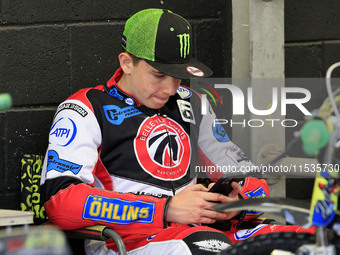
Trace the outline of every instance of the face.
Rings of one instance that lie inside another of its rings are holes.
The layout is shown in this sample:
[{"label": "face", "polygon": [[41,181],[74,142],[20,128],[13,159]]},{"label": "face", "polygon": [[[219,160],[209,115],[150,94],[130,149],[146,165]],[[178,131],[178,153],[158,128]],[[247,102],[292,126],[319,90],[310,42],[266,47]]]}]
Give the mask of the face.
[{"label": "face", "polygon": [[148,64],[142,59],[138,64],[132,65],[130,66],[129,75],[125,75],[126,79],[125,85],[124,90],[129,93],[136,97],[136,98],[141,104],[146,106],[152,109],[158,109],[164,106],[164,104],[168,101],[169,97],[175,94],[180,85],[181,80],[164,74],[159,71]]}]

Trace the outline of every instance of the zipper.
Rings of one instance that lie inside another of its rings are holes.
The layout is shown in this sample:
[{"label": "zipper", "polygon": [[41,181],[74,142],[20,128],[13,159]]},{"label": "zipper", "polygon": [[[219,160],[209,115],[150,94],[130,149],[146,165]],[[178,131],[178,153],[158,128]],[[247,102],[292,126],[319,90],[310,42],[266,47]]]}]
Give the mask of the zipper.
[{"label": "zipper", "polygon": [[[170,170],[172,169],[173,161],[173,150],[172,143],[170,138],[170,134],[164,121],[163,118],[167,118],[167,115],[165,114],[161,114],[160,110],[159,109],[155,110],[155,111],[159,119],[162,123],[165,129],[169,143],[170,151],[169,149],[170,157]],[[171,187],[173,195],[176,193],[173,181],[169,181],[171,182]]]}]

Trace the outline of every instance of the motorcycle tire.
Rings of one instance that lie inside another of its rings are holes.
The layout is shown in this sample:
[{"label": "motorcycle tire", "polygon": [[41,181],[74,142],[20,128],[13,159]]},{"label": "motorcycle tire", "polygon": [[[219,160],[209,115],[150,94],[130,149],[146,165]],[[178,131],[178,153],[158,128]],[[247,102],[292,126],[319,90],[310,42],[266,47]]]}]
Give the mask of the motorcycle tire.
[{"label": "motorcycle tire", "polygon": [[221,252],[221,255],[269,255],[274,249],[288,251],[294,253],[301,246],[307,244],[311,244],[315,243],[315,235],[307,233],[285,232],[278,232],[276,233],[272,233],[260,235],[241,241],[232,245],[225,250]]}]

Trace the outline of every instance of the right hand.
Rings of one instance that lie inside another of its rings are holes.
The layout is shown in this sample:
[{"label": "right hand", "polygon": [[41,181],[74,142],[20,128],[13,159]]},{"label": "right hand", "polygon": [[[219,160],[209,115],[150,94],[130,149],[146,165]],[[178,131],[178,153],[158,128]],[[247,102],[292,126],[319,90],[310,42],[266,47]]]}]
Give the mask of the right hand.
[{"label": "right hand", "polygon": [[229,218],[227,214],[222,212],[218,212],[211,209],[212,206],[217,204],[217,202],[224,202],[230,198],[227,197],[221,194],[208,192],[207,188],[200,184],[198,184],[187,187],[174,196],[169,203],[167,214],[167,221],[182,224],[195,224],[200,223],[211,224],[218,220],[226,220]]}]

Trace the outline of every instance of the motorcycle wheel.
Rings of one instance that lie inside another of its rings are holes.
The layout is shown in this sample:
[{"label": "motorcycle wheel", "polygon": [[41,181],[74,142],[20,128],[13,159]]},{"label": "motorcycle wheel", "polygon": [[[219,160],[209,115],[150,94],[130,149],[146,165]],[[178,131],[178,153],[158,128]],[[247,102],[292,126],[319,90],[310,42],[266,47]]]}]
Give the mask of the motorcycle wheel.
[{"label": "motorcycle wheel", "polygon": [[[221,255],[270,255],[271,252],[276,249],[290,252],[294,253],[299,247],[305,244],[311,244],[315,243],[315,235],[307,233],[285,232],[278,232],[276,233],[272,233],[260,235],[241,241],[229,247],[225,250],[221,252]],[[338,251],[339,247],[336,247]]]}]

